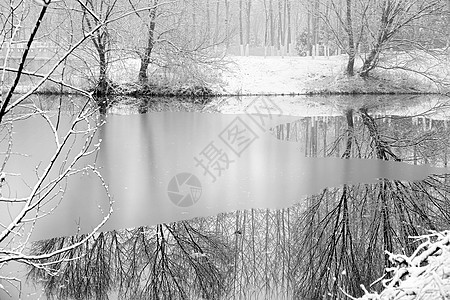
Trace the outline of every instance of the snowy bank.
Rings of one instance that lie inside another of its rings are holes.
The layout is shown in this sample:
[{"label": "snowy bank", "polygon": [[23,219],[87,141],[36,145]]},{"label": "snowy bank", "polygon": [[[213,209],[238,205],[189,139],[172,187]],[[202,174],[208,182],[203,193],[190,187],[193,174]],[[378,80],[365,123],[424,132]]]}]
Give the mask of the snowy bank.
[{"label": "snowy bank", "polygon": [[308,92],[308,82],[319,80],[327,76],[334,76],[344,71],[343,66],[345,63],[345,56],[337,56],[332,58],[318,57],[314,59],[310,57],[287,56],[283,57],[270,57],[254,56],[244,57],[234,56],[229,59],[233,62],[230,66],[230,72],[223,74],[223,79],[225,84],[221,92],[225,94],[300,94]]},{"label": "snowy bank", "polygon": [[[358,76],[349,79],[343,75],[346,67],[347,56],[345,55],[326,57],[300,57],[296,56],[274,57],[251,56],[247,57],[233,56],[228,58],[232,61],[229,67],[229,71],[222,73],[222,83],[213,88],[217,93],[227,95],[281,94],[307,94],[311,93],[326,94],[331,93],[335,94],[390,93],[436,93],[440,90],[431,82],[415,74],[400,70],[384,70],[373,72],[373,76],[365,80]],[[361,65],[361,59],[356,63],[355,70]]]}]

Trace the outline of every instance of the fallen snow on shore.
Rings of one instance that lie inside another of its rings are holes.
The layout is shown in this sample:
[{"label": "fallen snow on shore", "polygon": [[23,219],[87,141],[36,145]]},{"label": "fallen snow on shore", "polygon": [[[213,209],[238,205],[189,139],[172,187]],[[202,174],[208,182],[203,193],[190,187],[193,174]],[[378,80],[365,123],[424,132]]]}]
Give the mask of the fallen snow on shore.
[{"label": "fallen snow on shore", "polygon": [[[345,73],[348,55],[326,57],[302,57],[296,56],[274,57],[250,56],[246,57],[238,56],[231,56],[227,59],[231,61],[228,71],[222,73],[222,83],[212,88],[218,93],[223,95],[288,94],[302,94],[306,93],[333,94],[381,94],[430,93],[442,92],[442,88],[429,79],[438,76],[443,77],[436,81],[450,83],[450,77],[449,72],[442,72],[442,66],[429,67],[425,73],[407,71],[394,67],[399,63],[389,63],[393,69],[376,69],[372,71],[370,78],[363,79],[359,76],[347,77]],[[362,57],[358,57],[355,62],[355,73],[362,66]],[[391,55],[391,57],[400,60],[400,55]],[[411,68],[421,70],[416,61],[416,66]],[[422,70],[428,63],[423,62]]]},{"label": "fallen snow on shore", "polygon": [[[214,93],[222,95],[254,95],[271,94],[284,95],[312,93],[317,94],[358,94],[427,93],[441,91],[438,87],[424,76],[417,73],[395,68],[390,70],[378,69],[373,70],[370,78],[364,79],[359,76],[347,77],[345,73],[348,55],[329,56],[331,57],[267,56],[229,56],[225,58],[226,69],[219,69],[205,70],[205,74],[185,73],[189,68],[161,69],[155,68],[149,71],[150,84],[174,86],[205,84],[212,89]],[[136,82],[139,65],[139,60],[135,59],[119,60],[111,65],[109,75],[112,81],[120,84]],[[428,71],[438,72],[444,81],[450,83],[450,75],[443,71],[441,66]],[[361,67],[363,58],[359,56],[355,62],[355,73]],[[392,58],[402,61],[400,55],[393,55]],[[429,64],[422,63],[424,68]]]},{"label": "fallen snow on shore", "polygon": [[223,94],[292,94],[305,93],[308,89],[308,83],[312,81],[322,79],[326,76],[334,76],[344,72],[346,58],[345,54],[340,56],[324,57],[300,57],[296,56],[274,57],[251,56],[247,57],[233,56],[229,58],[232,62],[230,66],[230,72],[224,73],[222,77],[224,83],[221,87]]}]

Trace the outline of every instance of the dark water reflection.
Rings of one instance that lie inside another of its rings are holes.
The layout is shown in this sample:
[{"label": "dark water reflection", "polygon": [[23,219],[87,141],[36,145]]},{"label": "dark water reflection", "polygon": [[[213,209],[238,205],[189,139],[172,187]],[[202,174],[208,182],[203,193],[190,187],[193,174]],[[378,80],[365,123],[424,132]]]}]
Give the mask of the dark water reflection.
[{"label": "dark water reflection", "polygon": [[[430,166],[446,167],[447,163],[448,135],[445,100],[413,101],[402,107],[393,98],[391,107],[377,98],[372,101],[357,99],[353,102],[335,100],[343,107],[337,108],[322,98],[297,99],[299,106],[315,102],[328,107],[334,112],[326,116],[326,108],[314,115],[278,116],[279,112],[288,112],[293,98],[269,99],[272,118],[254,119],[248,115],[222,115],[186,113],[150,113],[138,115],[109,115],[93,141],[103,139],[99,154],[89,158],[90,163],[100,167],[115,203],[115,211],[105,229],[132,227],[137,229],[100,234],[89,247],[73,254],[90,253],[77,263],[64,263],[61,276],[51,277],[35,271],[35,276],[46,280],[48,290],[62,297],[86,293],[93,295],[120,287],[120,293],[131,299],[160,297],[164,299],[203,297],[207,299],[228,298],[241,295],[245,299],[257,299],[263,297],[313,299],[339,297],[338,287],[358,296],[360,283],[369,284],[382,274],[386,261],[382,250],[411,252],[415,245],[407,237],[432,229],[446,229],[450,214],[447,198],[448,187],[446,175],[425,176],[431,173],[446,173]],[[58,227],[42,224],[34,230],[37,237],[75,233],[76,225],[87,231],[101,219],[97,204],[106,210],[107,202],[95,176],[86,173],[72,177],[67,186],[64,199],[77,199],[62,202],[58,209],[66,212]],[[17,145],[17,151],[25,151],[46,133],[31,119],[15,127],[17,131],[34,132]],[[181,190],[171,193],[183,196],[173,199],[168,192],[172,178],[179,173],[194,174],[201,184],[201,195],[195,194],[198,183],[183,175],[177,178]],[[26,162],[17,160],[11,165],[20,169],[36,164],[50,152],[39,146],[39,151]],[[237,102],[251,113],[268,107],[242,98]],[[60,238],[39,244],[48,250],[71,241]],[[213,155],[218,163],[206,171],[200,164]],[[139,227],[212,215],[210,217],[149,227]],[[100,259],[105,263],[92,265],[88,262]],[[57,289],[66,280],[71,282]],[[89,282],[84,277],[96,278]],[[77,278],[80,272],[86,276]]]}]

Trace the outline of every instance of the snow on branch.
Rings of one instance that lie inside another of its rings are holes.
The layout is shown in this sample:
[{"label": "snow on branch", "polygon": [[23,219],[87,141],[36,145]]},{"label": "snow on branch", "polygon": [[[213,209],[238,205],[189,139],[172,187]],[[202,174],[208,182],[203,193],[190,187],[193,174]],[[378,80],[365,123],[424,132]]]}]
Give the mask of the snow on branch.
[{"label": "snow on branch", "polygon": [[411,256],[391,253],[387,252],[389,259],[395,266],[385,269],[391,278],[381,280],[385,289],[380,293],[374,292],[370,293],[363,287],[365,295],[358,299],[365,300],[385,300],[389,299],[404,300],[422,299],[433,300],[450,299],[450,231],[444,231],[414,238],[423,241],[417,248]]}]

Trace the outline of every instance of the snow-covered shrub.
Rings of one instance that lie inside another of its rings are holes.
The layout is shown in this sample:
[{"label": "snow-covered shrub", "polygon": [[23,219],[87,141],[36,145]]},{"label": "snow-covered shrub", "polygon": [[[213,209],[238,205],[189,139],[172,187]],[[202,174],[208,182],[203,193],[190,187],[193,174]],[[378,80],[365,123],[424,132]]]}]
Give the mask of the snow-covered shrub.
[{"label": "snow-covered shrub", "polygon": [[386,269],[388,279],[382,279],[384,290],[380,293],[370,293],[363,287],[365,295],[358,299],[365,300],[405,300],[420,299],[435,300],[450,299],[450,231],[439,232],[415,238],[423,241],[411,256],[388,253],[389,260],[396,266]]}]

